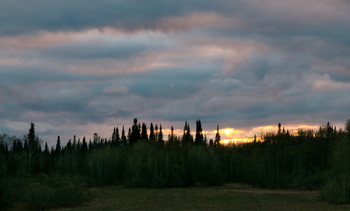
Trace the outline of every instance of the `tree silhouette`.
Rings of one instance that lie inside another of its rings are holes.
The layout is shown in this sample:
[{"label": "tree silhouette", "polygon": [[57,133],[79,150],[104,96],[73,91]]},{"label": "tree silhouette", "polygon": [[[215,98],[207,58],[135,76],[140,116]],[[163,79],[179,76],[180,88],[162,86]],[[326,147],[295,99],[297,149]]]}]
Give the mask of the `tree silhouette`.
[{"label": "tree silhouette", "polygon": [[129,144],[132,145],[137,142],[140,138],[140,128],[138,124],[138,122],[136,118],[135,117],[133,123],[130,136],[129,140]]},{"label": "tree silhouette", "polygon": [[88,147],[85,137],[83,137],[83,142],[82,143],[81,150],[84,154],[85,153],[88,151]]},{"label": "tree silhouette", "polygon": [[158,125],[156,123],[154,131],[155,139],[157,142],[158,140],[158,131],[159,133],[158,129]]},{"label": "tree silhouette", "polygon": [[35,131],[35,127],[34,123],[31,123],[31,127],[30,128],[27,136],[28,140],[28,144],[29,150],[34,151],[40,150],[40,144],[38,138],[36,136]]},{"label": "tree silhouette", "polygon": [[156,140],[155,135],[153,123],[151,123],[150,126],[150,133],[149,138],[151,141],[155,141]]},{"label": "tree silhouette", "polygon": [[196,122],[196,131],[195,140],[195,144],[204,144],[203,129],[202,131],[201,121],[199,120],[197,121]]},{"label": "tree silhouette", "polygon": [[217,146],[220,145],[220,141],[221,139],[219,129],[219,125],[217,125],[217,131],[216,132],[214,144]]},{"label": "tree silhouette", "polygon": [[281,123],[279,123],[278,126],[278,134],[281,134],[281,130],[282,132],[281,127]]},{"label": "tree silhouette", "polygon": [[145,123],[142,123],[142,124],[141,139],[144,140],[148,140],[147,127]]},{"label": "tree silhouette", "polygon": [[127,138],[125,134],[125,131],[124,126],[123,124],[122,130],[121,141],[121,145],[125,145],[123,146],[127,145]]},{"label": "tree silhouette", "polygon": [[193,143],[193,138],[190,132],[190,126],[187,122],[186,120],[183,133],[182,143],[186,144],[189,143]]},{"label": "tree silhouette", "polygon": [[345,127],[345,131],[347,134],[347,138],[350,143],[350,120],[349,118],[346,122]]},{"label": "tree silhouette", "polygon": [[55,151],[56,154],[60,154],[61,152],[61,147],[60,136],[58,136],[57,139]]},{"label": "tree silhouette", "polygon": [[35,127],[34,123],[31,123],[31,127],[30,128],[27,136],[28,142],[27,155],[28,171],[32,174],[38,174],[40,171],[40,160],[39,155],[41,151],[40,143],[38,138],[35,133]]},{"label": "tree silhouette", "polygon": [[161,124],[160,124],[158,136],[158,143],[161,143],[159,144],[164,145],[163,135],[162,128]]},{"label": "tree silhouette", "polygon": [[170,133],[168,137],[168,141],[169,143],[173,143],[175,141],[174,138],[174,129],[172,125],[171,128]]}]

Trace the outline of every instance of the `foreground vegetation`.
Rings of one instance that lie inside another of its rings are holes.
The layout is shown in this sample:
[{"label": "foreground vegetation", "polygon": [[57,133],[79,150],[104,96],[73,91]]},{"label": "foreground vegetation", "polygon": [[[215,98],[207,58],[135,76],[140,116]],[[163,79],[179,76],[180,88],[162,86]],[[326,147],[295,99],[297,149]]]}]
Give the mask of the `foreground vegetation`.
[{"label": "foreground vegetation", "polygon": [[19,210],[41,210],[58,207],[71,207],[77,205],[90,199],[90,195],[86,188],[86,184],[82,178],[66,177],[52,175],[48,176],[42,174],[35,177],[21,178],[6,178],[1,180],[0,185],[0,193],[2,194],[0,200],[0,210],[8,208],[15,208]]},{"label": "foreground vegetation", "polygon": [[176,188],[164,189],[151,189],[129,188],[117,187],[113,186],[109,187],[95,187],[89,190],[94,199],[77,207],[63,210],[84,210],[88,211],[99,210],[193,210],[284,210],[350,210],[350,205],[332,205],[322,201],[319,191],[282,190],[270,190],[257,188],[253,188],[249,185],[235,184],[228,184],[224,186],[206,187]]},{"label": "foreground vegetation", "polygon": [[[279,124],[276,133],[265,134],[260,141],[256,139],[250,143],[227,146],[220,145],[220,135],[218,130],[215,139],[208,142],[203,135],[200,121],[197,121],[195,135],[191,135],[189,124],[185,123],[184,135],[180,138],[171,133],[168,137],[168,141],[164,141],[161,127],[151,125],[149,136],[145,124],[139,125],[136,118],[126,137],[123,129],[120,137],[118,128],[114,129],[111,140],[101,139],[95,135],[94,140],[87,143],[84,137],[82,142],[75,137],[62,147],[58,136],[56,147],[49,150],[47,143],[43,151],[35,131],[33,123],[30,128],[28,134],[23,140],[15,138],[0,139],[0,207],[10,207],[16,204],[22,204],[25,208],[42,209],[77,205],[89,199],[86,189],[87,186],[105,186],[116,185],[137,188],[166,188],[215,186],[230,183],[244,183],[256,187],[272,189],[307,189],[322,190],[322,198],[331,203],[350,203],[350,120],[346,124],[345,130],[338,130],[328,123],[317,131],[305,130],[299,130],[297,134],[292,134]],[[72,192],[76,197],[67,197],[67,192]],[[53,197],[58,195],[63,197]]]}]

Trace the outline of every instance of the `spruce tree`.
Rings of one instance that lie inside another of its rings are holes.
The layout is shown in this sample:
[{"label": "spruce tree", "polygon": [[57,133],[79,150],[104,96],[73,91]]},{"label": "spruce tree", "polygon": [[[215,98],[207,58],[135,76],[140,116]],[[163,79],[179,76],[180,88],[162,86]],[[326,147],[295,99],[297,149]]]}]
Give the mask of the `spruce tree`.
[{"label": "spruce tree", "polygon": [[123,124],[122,130],[121,141],[121,145],[125,145],[123,146],[127,145],[127,138],[125,134],[125,131],[124,126]]},{"label": "spruce tree", "polygon": [[278,126],[278,134],[281,134],[281,123],[279,123]]},{"label": "spruce tree", "polygon": [[188,123],[187,124],[187,120],[185,123],[183,135],[182,142],[185,143],[193,143],[193,138],[190,132],[190,127]]},{"label": "spruce tree", "polygon": [[28,142],[29,150],[33,151],[37,151],[40,147],[40,145],[39,141],[36,136],[35,131],[35,127],[34,123],[31,123],[31,127],[30,128],[27,136],[28,140]]},{"label": "spruce tree", "polygon": [[49,149],[46,141],[45,144],[44,154],[48,155],[49,153]]},{"label": "spruce tree", "polygon": [[132,139],[131,135],[132,137],[131,133],[132,135],[131,130],[129,126],[128,131],[128,136],[127,134],[128,144],[132,145],[132,144],[131,137]]},{"label": "spruce tree", "polygon": [[88,148],[90,151],[94,148],[94,146],[91,140],[91,138],[89,141]]},{"label": "spruce tree", "polygon": [[82,143],[81,150],[84,154],[85,153],[88,151],[88,147],[85,137],[83,137],[83,142]]},{"label": "spruce tree", "polygon": [[154,130],[153,123],[151,123],[150,128],[150,133],[149,138],[151,141],[155,141],[156,139],[155,140],[155,135]]},{"label": "spruce tree", "polygon": [[349,118],[346,122],[345,127],[345,131],[347,134],[347,138],[350,143],[350,120]]},{"label": "spruce tree", "polygon": [[136,118],[134,118],[133,125],[132,127],[130,136],[129,143],[131,145],[137,142],[140,138],[140,128]]},{"label": "spruce tree", "polygon": [[61,147],[60,136],[58,136],[57,139],[56,147],[55,152],[56,154],[60,154],[61,152]]},{"label": "spruce tree", "polygon": [[173,143],[174,141],[174,129],[172,125],[171,128],[171,129],[168,140],[169,143]]},{"label": "spruce tree", "polygon": [[115,132],[116,146],[118,144],[120,140],[119,130],[118,126],[115,131]]},{"label": "spruce tree", "polygon": [[159,129],[158,138],[158,143],[161,143],[159,144],[164,145],[163,134],[162,130],[162,126],[160,125]]},{"label": "spruce tree", "polygon": [[28,171],[32,174],[38,174],[40,171],[40,159],[39,155],[41,151],[39,140],[36,136],[35,131],[35,127],[34,123],[31,123],[31,127],[30,128],[27,136],[28,140],[27,160],[28,167]]},{"label": "spruce tree", "polygon": [[117,142],[116,137],[116,129],[114,126],[111,140],[111,145],[114,146],[118,145],[115,143]]},{"label": "spruce tree", "polygon": [[147,128],[145,123],[142,123],[142,127],[141,138],[143,140],[148,140]]},{"label": "spruce tree", "polygon": [[195,144],[203,144],[204,142],[203,132],[201,124],[201,121],[199,120],[197,121],[196,122],[196,133],[195,140]]},{"label": "spruce tree", "polygon": [[158,141],[158,126],[156,123],[155,128],[154,132],[155,131],[154,133],[155,135],[155,140]]},{"label": "spruce tree", "polygon": [[219,125],[217,125],[217,132],[216,132],[214,144],[217,146],[220,145],[220,141],[221,139],[219,131]]}]

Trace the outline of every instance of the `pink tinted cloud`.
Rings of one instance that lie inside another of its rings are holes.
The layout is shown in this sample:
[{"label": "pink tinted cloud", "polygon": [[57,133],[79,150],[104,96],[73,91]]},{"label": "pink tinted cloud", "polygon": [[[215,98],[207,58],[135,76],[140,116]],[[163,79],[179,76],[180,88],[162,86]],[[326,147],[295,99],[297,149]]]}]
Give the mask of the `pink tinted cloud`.
[{"label": "pink tinted cloud", "polygon": [[31,34],[25,35],[25,34],[13,36],[0,37],[0,46],[3,48],[28,49],[46,48],[56,46],[62,44],[73,42],[82,41],[80,42],[86,41],[90,41],[95,38],[103,36],[117,36],[124,33],[122,31],[115,28],[107,27],[102,28],[89,28],[85,30],[77,31],[57,31],[59,32],[42,31],[35,34]]},{"label": "pink tinted cloud", "polygon": [[214,28],[237,28],[242,24],[241,20],[231,17],[226,17],[216,13],[212,12],[195,12],[184,16],[172,17],[168,17],[161,19],[156,25],[158,26],[155,28],[170,32],[173,31],[181,31],[194,29],[201,28],[209,28],[207,27]]}]

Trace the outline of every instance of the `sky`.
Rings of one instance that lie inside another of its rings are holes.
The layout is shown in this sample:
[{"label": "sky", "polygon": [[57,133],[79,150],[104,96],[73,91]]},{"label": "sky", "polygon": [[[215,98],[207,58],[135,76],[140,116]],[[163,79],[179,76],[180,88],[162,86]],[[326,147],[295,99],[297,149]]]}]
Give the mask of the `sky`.
[{"label": "sky", "polygon": [[330,122],[341,127],[350,116],[350,2],[346,0],[209,0],[150,0],[146,1],[140,0],[0,0],[0,133],[23,135],[27,133],[31,122],[35,122],[37,135],[50,144],[56,143],[57,136],[66,141],[74,135],[91,137],[96,132],[103,137],[110,137],[114,127],[131,126],[134,117],[141,122],[160,124],[166,129],[172,126],[180,132],[186,120],[190,123],[191,129],[195,131],[195,121],[199,118],[210,139],[219,123],[225,138],[251,137],[268,129],[276,130],[279,121],[288,128],[315,128]]}]

